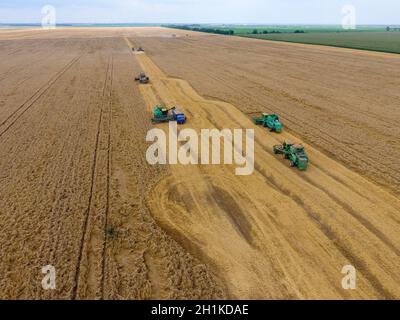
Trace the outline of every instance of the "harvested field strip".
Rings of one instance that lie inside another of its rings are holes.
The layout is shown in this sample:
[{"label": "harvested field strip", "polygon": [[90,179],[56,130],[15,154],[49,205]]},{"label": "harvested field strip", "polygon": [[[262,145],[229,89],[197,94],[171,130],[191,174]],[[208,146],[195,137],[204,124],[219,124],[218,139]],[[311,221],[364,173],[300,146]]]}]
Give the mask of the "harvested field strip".
[{"label": "harvested field strip", "polygon": [[[140,69],[136,62],[131,58],[131,51],[127,51],[115,57],[115,93],[113,99],[113,117],[117,118],[112,122],[113,138],[111,142],[112,158],[112,173],[110,195],[110,207],[108,221],[108,226],[113,228],[114,232],[107,237],[104,291],[104,299],[118,299],[122,297],[133,299],[196,298],[218,298],[225,297],[217,282],[209,272],[206,267],[190,256],[157,226],[149,213],[145,204],[145,196],[151,188],[165,173],[165,168],[149,166],[145,158],[146,143],[143,138],[151,126],[146,120],[147,114],[137,86],[133,86],[135,73],[139,73]],[[120,43],[126,48],[122,38]],[[126,96],[126,91],[133,93]]]},{"label": "harvested field strip", "polygon": [[[312,161],[310,170],[304,174],[288,168],[288,163],[272,154],[272,146],[284,140],[302,141],[286,131],[283,135],[271,135],[264,129],[256,128],[256,173],[250,177],[235,177],[233,166],[170,166],[172,176],[163,180],[148,199],[153,215],[177,239],[186,239],[180,243],[194,254],[207,260],[215,269],[218,276],[224,280],[230,295],[235,297],[258,298],[346,298],[375,297],[390,298],[399,297],[398,287],[399,279],[396,272],[400,257],[397,247],[399,222],[396,217],[400,207],[400,201],[386,192],[321,153],[308,144],[304,143]],[[161,100],[170,105],[179,105],[191,116],[186,126],[199,130],[203,128],[254,128],[248,117],[228,103],[202,99],[184,80],[168,78],[145,54],[135,56],[151,79],[151,85],[142,86],[141,90],[150,111],[152,106]],[[340,269],[349,262],[359,270],[361,283],[358,292],[346,292],[340,288]],[[178,196],[171,193],[171,187]]]},{"label": "harvested field strip", "polygon": [[[294,133],[340,161],[346,166],[391,190],[396,196],[400,183],[398,158],[400,150],[397,141],[400,134],[397,124],[399,97],[397,87],[400,85],[396,73],[400,65],[400,57],[396,55],[333,48],[281,43],[183,32],[161,30],[135,38],[155,62],[169,75],[189,81],[202,96],[211,97],[237,105],[244,112],[268,111],[281,115],[286,126]],[[177,38],[172,40],[159,35],[167,33],[177,32]]]}]

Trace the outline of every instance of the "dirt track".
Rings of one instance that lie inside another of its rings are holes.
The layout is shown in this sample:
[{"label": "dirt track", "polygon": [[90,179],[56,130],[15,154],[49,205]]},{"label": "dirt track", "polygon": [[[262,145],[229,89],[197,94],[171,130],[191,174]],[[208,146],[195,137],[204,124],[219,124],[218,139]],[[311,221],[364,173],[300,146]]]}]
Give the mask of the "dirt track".
[{"label": "dirt track", "polygon": [[[48,33],[41,39],[0,40],[0,76],[8,81],[1,89],[0,125],[0,200],[2,261],[0,265],[1,298],[93,298],[120,299],[224,297],[245,298],[400,298],[399,199],[305,142],[312,164],[305,174],[291,169],[286,161],[272,154],[272,146],[285,139],[303,141],[287,131],[279,136],[253,126],[248,116],[239,110],[248,104],[226,104],[223,94],[218,101],[203,98],[184,80],[168,77],[147,54],[133,55],[125,40],[134,45],[156,46],[156,39],[161,45],[178,40],[167,37],[166,31],[147,29],[118,29],[97,31],[73,30]],[[256,173],[248,177],[235,176],[233,166],[188,166],[152,167],[146,164],[144,138],[150,126],[147,120],[152,106],[160,102],[182,106],[189,116],[188,128],[256,128]],[[56,292],[42,292],[40,268],[49,263],[56,265],[60,282]],[[359,272],[357,291],[346,291],[341,288],[341,268],[348,263],[354,265]],[[133,78],[142,68],[151,76],[151,84],[137,87]],[[284,113],[290,129],[297,132],[289,113]],[[332,127],[335,119],[326,117]],[[240,95],[233,87],[231,95]],[[32,61],[25,58],[28,50]],[[39,38],[35,33],[27,38]]]}]

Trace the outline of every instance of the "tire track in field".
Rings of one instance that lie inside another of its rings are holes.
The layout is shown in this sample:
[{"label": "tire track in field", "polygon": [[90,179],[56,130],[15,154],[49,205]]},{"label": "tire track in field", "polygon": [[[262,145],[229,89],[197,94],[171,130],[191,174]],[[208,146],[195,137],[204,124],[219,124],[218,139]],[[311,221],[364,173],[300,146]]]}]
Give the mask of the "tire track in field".
[{"label": "tire track in field", "polygon": [[1,126],[3,125],[9,120],[22,108],[36,96],[42,91],[42,93],[50,88],[52,84],[54,84],[57,79],[64,73],[76,62],[79,57],[76,57],[70,61],[65,67],[63,67],[61,71],[57,72],[55,76],[53,77],[46,83],[41,87],[31,96],[24,102],[17,107],[17,109],[12,112],[0,125]]},{"label": "tire track in field", "polygon": [[32,108],[37,101],[66,73],[75,63],[79,61],[83,54],[79,56],[74,58],[59,72],[51,79],[44,85],[40,88],[28,99],[23,103],[13,112],[0,124],[0,128],[4,126],[6,127],[0,133],[0,138],[21,118],[23,114],[25,114],[28,110]]},{"label": "tire track in field", "polygon": [[[51,54],[47,54],[45,58],[44,59],[42,54],[40,57],[34,56],[32,56],[30,60],[25,59],[24,63],[19,63],[15,64],[7,69],[7,70],[0,74],[0,83],[8,79],[8,76],[12,74],[13,75],[17,74],[19,72],[24,70],[30,65],[36,64],[45,60],[48,61],[49,57],[53,57],[54,55],[54,51],[51,51]],[[27,51],[33,49],[29,47],[28,47],[24,49],[26,50],[20,49],[19,49],[14,52],[7,54],[9,55],[13,55],[13,56],[20,51]],[[19,56],[16,57],[20,60]],[[31,51],[31,55],[34,55],[32,53]],[[37,52],[34,53],[37,54]]]},{"label": "tire track in field", "polygon": [[84,248],[85,243],[87,239],[88,228],[91,210],[93,201],[95,184],[95,175],[97,167],[98,155],[100,144],[101,126],[103,121],[104,113],[104,107],[105,103],[106,95],[107,84],[112,80],[112,74],[110,75],[110,71],[112,72],[112,58],[109,56],[105,82],[102,93],[103,101],[98,120],[93,159],[91,173],[91,182],[89,195],[87,208],[84,216],[84,220],[81,233],[81,238],[80,240],[78,257],[75,271],[74,280],[74,286],[72,292],[72,299],[75,300],[77,299],[78,291],[80,283],[80,277],[82,260]]},{"label": "tire track in field", "polygon": [[111,83],[109,98],[110,100],[109,105],[108,134],[107,145],[108,143],[107,150],[107,175],[106,198],[106,204],[104,222],[103,228],[104,232],[104,239],[102,251],[101,270],[101,282],[100,284],[101,300],[104,300],[105,288],[104,284],[105,280],[106,260],[106,253],[108,237],[108,220],[110,204],[110,189],[111,167],[111,151],[112,135],[111,137],[112,131],[112,119],[113,97],[113,82],[114,64],[112,60]]}]

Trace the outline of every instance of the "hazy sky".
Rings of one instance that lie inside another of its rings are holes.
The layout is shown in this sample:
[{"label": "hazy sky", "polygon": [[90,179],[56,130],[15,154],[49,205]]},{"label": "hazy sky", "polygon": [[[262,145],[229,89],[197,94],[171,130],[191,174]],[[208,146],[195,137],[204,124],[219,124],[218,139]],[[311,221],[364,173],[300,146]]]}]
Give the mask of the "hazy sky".
[{"label": "hazy sky", "polygon": [[400,24],[400,0],[78,0],[1,0],[0,7],[0,23],[26,23],[31,22],[40,24],[42,17],[41,10],[44,5],[53,5],[56,9],[58,23],[70,22],[75,23],[125,23],[129,22],[160,23],[234,23],[287,24],[340,24],[342,19],[342,8],[346,5],[353,5],[356,9],[357,24]]}]

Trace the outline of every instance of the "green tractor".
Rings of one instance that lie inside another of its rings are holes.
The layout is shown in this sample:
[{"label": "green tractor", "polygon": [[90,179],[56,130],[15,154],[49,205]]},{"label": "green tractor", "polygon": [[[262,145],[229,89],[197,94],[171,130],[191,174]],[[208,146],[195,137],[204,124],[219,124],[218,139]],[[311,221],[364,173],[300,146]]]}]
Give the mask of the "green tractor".
[{"label": "green tractor", "polygon": [[290,142],[284,142],[283,145],[277,145],[273,147],[274,154],[283,154],[285,158],[290,160],[291,167],[296,167],[300,170],[302,171],[306,171],[308,167],[309,160],[307,155],[305,152],[304,146],[300,144],[294,144]]},{"label": "green tractor", "polygon": [[263,113],[261,118],[255,118],[253,119],[255,124],[258,125],[262,125],[267,128],[269,128],[271,132],[281,133],[282,131],[283,126],[278,116],[274,114],[269,114]]}]

